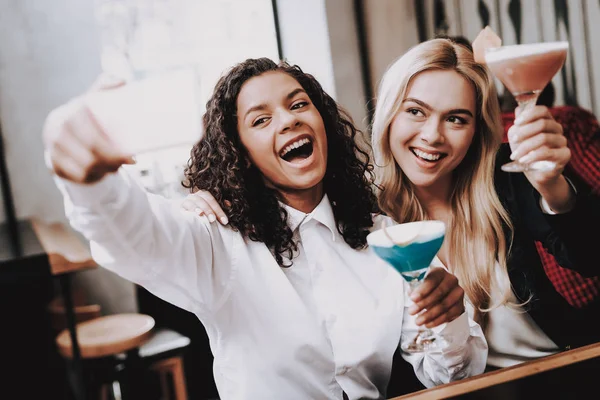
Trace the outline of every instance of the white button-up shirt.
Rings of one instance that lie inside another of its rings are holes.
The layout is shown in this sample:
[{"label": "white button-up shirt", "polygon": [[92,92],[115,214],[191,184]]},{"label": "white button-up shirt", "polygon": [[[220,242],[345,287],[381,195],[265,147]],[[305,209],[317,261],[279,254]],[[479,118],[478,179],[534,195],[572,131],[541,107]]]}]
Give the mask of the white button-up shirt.
[{"label": "white button-up shirt", "polygon": [[[93,185],[79,185],[55,178],[65,198],[66,213],[73,227],[90,240],[92,254],[98,264],[144,287],[159,297],[197,315],[206,328],[214,358],[214,375],[221,399],[342,399],[344,391],[349,399],[384,399],[391,370],[393,355],[399,345],[401,329],[415,326],[413,317],[407,313],[406,289],[403,278],[369,250],[353,250],[343,239],[337,229],[330,203],[326,195],[313,212],[306,214],[288,207],[289,223],[300,244],[291,267],[282,269],[264,243],[252,241],[232,229],[185,211],[171,201],[147,192],[122,169]],[[437,330],[450,344],[445,351],[404,356],[413,365],[419,379],[428,387],[481,373],[484,369],[487,355],[487,345],[479,326],[465,314]],[[392,222],[384,217],[377,217],[378,226]]]}]

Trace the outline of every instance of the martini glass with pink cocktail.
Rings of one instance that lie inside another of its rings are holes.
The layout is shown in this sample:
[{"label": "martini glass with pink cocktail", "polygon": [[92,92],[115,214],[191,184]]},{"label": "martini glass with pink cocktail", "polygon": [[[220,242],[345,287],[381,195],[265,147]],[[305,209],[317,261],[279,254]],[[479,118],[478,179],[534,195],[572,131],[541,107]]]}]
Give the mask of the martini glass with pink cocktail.
[{"label": "martini glass with pink cocktail", "polygon": [[[553,42],[513,45],[488,48],[485,51],[485,62],[493,73],[510,91],[515,98],[522,112],[534,107],[541,92],[554,76],[562,67],[566,59],[569,46],[567,41]],[[502,165],[502,170],[508,172],[524,172],[532,170],[538,170],[547,171],[556,168],[556,164],[551,161],[538,161],[526,164],[515,161]]]}]

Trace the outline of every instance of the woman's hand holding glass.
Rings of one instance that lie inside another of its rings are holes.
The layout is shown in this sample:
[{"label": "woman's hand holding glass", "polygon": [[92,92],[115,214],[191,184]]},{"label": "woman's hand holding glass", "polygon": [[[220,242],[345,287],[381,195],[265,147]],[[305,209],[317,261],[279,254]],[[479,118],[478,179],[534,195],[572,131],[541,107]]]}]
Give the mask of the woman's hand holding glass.
[{"label": "woman's hand holding glass", "polygon": [[408,310],[411,315],[415,315],[419,314],[415,322],[420,326],[422,325],[428,328],[432,328],[452,321],[458,317],[465,311],[464,300],[464,291],[460,286],[457,278],[443,268],[437,267],[430,267],[428,274],[417,288],[413,290],[410,296],[414,303]]},{"label": "woman's hand holding glass", "polygon": [[526,163],[537,161],[550,161],[556,163],[556,168],[540,171],[526,171],[525,176],[555,212],[568,211],[572,205],[574,194],[562,173],[571,158],[571,153],[561,125],[555,120],[546,106],[536,106],[530,110],[522,113],[518,107],[515,112],[516,116],[515,123],[508,131],[508,137],[512,152],[511,158]]}]

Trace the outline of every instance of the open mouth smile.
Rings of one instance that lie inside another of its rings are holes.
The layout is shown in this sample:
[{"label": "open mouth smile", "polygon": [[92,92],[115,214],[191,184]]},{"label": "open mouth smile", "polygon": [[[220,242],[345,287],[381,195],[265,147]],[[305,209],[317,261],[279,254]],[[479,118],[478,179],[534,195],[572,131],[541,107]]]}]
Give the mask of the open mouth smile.
[{"label": "open mouth smile", "polygon": [[305,160],[309,158],[313,153],[313,143],[311,138],[304,136],[306,137],[300,137],[292,142],[288,144],[281,150],[279,154],[282,159],[287,162],[292,164],[297,163],[301,163]]},{"label": "open mouth smile", "polygon": [[435,163],[440,160],[446,157],[448,155],[447,154],[439,152],[427,152],[420,149],[414,148],[410,148],[411,151],[418,159],[428,163]]}]

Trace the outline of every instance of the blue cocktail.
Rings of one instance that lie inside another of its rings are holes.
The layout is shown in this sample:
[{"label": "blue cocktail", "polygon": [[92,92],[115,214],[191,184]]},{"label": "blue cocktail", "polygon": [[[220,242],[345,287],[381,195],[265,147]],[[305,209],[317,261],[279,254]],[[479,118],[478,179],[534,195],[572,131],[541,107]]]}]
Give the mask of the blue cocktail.
[{"label": "blue cocktail", "polygon": [[[445,236],[445,224],[440,221],[419,221],[401,224],[380,229],[369,234],[367,240],[370,247],[377,255],[391,265],[409,283],[411,290],[417,287],[424,278],[429,268],[431,262],[441,247]],[[428,328],[419,328],[415,335],[410,336],[404,335],[401,345],[402,350],[412,353],[426,351],[436,346],[437,336]]]}]

